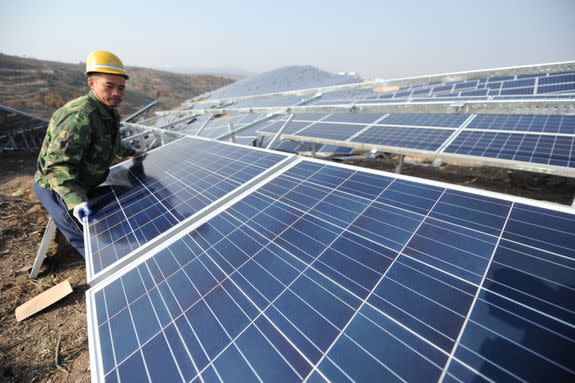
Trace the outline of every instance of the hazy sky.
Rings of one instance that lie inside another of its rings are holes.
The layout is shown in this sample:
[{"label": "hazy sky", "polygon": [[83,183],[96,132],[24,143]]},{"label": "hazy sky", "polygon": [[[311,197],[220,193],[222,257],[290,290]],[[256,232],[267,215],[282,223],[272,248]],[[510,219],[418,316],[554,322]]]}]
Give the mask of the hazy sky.
[{"label": "hazy sky", "polygon": [[119,55],[126,65],[161,68],[186,67],[219,70],[230,68],[259,72],[294,64],[308,64],[333,72],[354,71],[364,76],[389,78],[505,66],[575,60],[575,0],[481,0],[465,1],[419,0],[281,1],[224,0],[212,1],[114,1],[0,0],[0,53],[68,62],[81,62],[93,48],[109,50]]}]

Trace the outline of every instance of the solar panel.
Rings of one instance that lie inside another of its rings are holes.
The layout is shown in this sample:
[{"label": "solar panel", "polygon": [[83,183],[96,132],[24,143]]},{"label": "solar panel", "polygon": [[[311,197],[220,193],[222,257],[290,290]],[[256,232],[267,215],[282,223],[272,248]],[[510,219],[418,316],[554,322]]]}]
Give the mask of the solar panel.
[{"label": "solar panel", "polygon": [[126,162],[113,168],[107,180],[107,186],[91,199],[95,220],[89,225],[90,245],[86,254],[88,282],[117,266],[120,261],[124,261],[142,246],[156,239],[170,229],[193,216],[207,206],[242,187],[247,183],[258,178],[287,158],[286,155],[208,140],[193,138],[184,138],[148,153],[144,161]]},{"label": "solar panel", "polygon": [[463,131],[445,148],[444,153],[459,154],[469,156],[487,157],[492,158],[565,167],[575,167],[575,135],[566,136],[516,133],[504,133],[484,131]]},{"label": "solar panel", "polygon": [[547,115],[487,115],[476,115],[470,123],[466,126],[466,130],[486,129],[490,130],[507,131],[534,132],[557,133],[575,135],[575,116]]},{"label": "solar panel", "polygon": [[440,148],[443,143],[453,134],[455,130],[449,129],[406,128],[402,128],[374,125],[359,135],[353,138],[352,142],[365,143],[369,145],[376,145],[423,150],[430,151],[435,151]]},{"label": "solar panel", "polygon": [[390,114],[383,119],[383,120],[379,122],[387,125],[422,126],[435,127],[443,127],[458,128],[470,115],[450,115],[428,114]]},{"label": "solar panel", "polygon": [[[286,134],[291,134],[301,130],[302,129],[309,126],[315,122],[300,121],[295,119],[291,121],[285,126],[283,131]],[[258,129],[259,132],[263,132],[274,133],[274,134],[281,129],[283,125],[285,125],[285,121],[281,120],[276,120],[270,123],[265,126]]]},{"label": "solar panel", "polygon": [[319,122],[296,131],[294,134],[308,137],[317,137],[329,139],[345,141],[353,136],[366,129],[367,125],[359,124],[327,123]]},{"label": "solar panel", "polygon": [[268,181],[217,210],[87,293],[92,381],[311,381],[472,381],[533,380],[571,381],[575,376],[574,301],[575,216],[570,209],[408,177],[301,159],[270,177]]}]

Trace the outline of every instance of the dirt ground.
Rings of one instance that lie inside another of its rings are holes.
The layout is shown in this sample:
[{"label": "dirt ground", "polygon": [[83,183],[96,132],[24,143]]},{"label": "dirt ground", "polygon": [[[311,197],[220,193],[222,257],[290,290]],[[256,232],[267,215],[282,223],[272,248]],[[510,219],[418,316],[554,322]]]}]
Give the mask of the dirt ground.
[{"label": "dirt ground", "polygon": [[[29,280],[28,274],[35,257],[47,218],[33,192],[33,176],[35,169],[35,156],[30,154],[0,154],[0,382],[90,382],[87,332],[86,327],[85,292],[87,288],[83,259],[63,240],[53,245],[36,281]],[[515,195],[565,204],[571,204],[575,191],[575,182],[571,179],[491,168],[477,168],[446,165],[439,167],[415,165],[407,163],[403,169],[403,174],[411,175]],[[70,281],[74,292],[52,306],[20,323],[16,322],[14,311],[20,305],[45,290],[66,279]],[[394,164],[388,160],[379,159],[363,161],[355,164],[392,171]],[[54,363],[57,358],[59,367]]]},{"label": "dirt ground", "polygon": [[[35,169],[35,155],[0,154],[0,254],[0,382],[90,382],[89,371],[88,343],[86,328],[85,295],[87,288],[83,258],[64,240],[59,239],[51,247],[37,280],[33,281],[27,276],[34,260],[47,220],[47,215],[37,200],[33,190],[33,176]],[[16,307],[67,278],[74,291],[61,301],[38,314],[18,323],[14,314]],[[58,361],[62,371],[55,366],[56,347],[59,341]]]}]

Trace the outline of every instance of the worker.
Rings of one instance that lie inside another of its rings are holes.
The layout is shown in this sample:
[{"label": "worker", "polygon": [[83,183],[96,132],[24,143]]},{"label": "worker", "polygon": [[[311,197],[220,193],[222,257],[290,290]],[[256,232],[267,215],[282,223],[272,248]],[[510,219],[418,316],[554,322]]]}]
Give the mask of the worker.
[{"label": "worker", "polygon": [[51,217],[56,226],[68,241],[81,255],[85,257],[82,218],[93,216],[89,201],[89,194],[107,178],[110,166],[115,156],[120,158],[140,155],[141,152],[127,147],[123,144],[119,133],[120,117],[116,109],[120,104],[124,95],[128,74],[121,60],[114,54],[106,51],[96,50],[87,56],[85,73],[90,90],[88,94],[70,101],[54,113],[49,124],[37,162],[34,189],[38,198]]}]

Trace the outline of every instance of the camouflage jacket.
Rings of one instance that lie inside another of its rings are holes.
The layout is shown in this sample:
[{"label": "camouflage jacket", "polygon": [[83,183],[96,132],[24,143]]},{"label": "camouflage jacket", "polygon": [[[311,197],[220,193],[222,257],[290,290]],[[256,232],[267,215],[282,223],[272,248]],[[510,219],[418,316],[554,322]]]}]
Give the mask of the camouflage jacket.
[{"label": "camouflage jacket", "polygon": [[115,109],[109,112],[104,107],[91,91],[87,94],[69,102],[54,113],[50,121],[37,162],[37,170],[35,180],[39,186],[58,192],[70,211],[76,205],[87,200],[87,194],[106,179],[114,155],[121,157],[132,155],[134,151],[123,145],[119,132],[120,116]]}]

